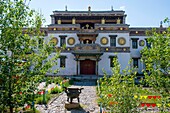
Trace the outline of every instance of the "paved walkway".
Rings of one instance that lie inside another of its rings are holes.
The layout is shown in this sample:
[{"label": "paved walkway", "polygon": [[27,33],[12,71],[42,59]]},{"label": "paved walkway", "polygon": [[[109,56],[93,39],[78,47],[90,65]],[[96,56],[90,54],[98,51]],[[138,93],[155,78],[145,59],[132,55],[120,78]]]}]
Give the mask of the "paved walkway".
[{"label": "paved walkway", "polygon": [[[96,90],[96,86],[88,86],[85,84],[82,86],[81,87],[79,83],[78,85],[75,85],[71,87],[82,88],[80,87],[85,88],[82,91],[82,92],[79,97],[80,97],[80,104],[81,108],[77,109],[75,109],[69,110],[65,109],[65,103],[67,103],[66,99],[67,99],[66,93],[62,93],[59,97],[54,99],[52,102],[47,105],[47,109],[44,105],[40,105],[36,106],[39,111],[40,109],[41,113],[99,113],[99,108],[96,101],[97,99]],[[77,99],[73,99],[73,102],[77,102]]]}]

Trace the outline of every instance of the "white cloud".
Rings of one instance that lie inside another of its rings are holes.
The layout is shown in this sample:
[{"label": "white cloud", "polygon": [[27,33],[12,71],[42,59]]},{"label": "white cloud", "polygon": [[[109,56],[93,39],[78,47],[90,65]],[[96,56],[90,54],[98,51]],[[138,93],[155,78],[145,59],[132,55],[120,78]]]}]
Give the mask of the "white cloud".
[{"label": "white cloud", "polygon": [[119,10],[120,9],[121,10],[125,10],[125,6],[120,6]]}]

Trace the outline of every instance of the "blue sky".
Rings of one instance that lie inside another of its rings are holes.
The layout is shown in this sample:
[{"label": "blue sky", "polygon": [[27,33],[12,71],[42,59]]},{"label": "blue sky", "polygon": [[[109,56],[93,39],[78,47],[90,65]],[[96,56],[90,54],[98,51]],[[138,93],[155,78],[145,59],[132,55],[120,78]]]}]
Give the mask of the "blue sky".
[{"label": "blue sky", "polygon": [[40,11],[40,9],[46,20],[46,23],[43,25],[47,25],[51,23],[50,15],[52,14],[52,11],[56,10],[60,10],[64,11],[65,9],[66,4],[67,6],[69,11],[75,11],[77,10],[82,11],[80,10],[84,11],[88,9],[88,6],[91,6],[91,10],[102,10],[104,11],[111,10],[111,6],[113,6],[114,10],[120,10],[120,9],[124,10],[127,15],[126,22],[128,24],[130,24],[130,27],[157,27],[160,25],[160,21],[164,20],[166,17],[170,18],[170,0],[32,0],[30,3],[30,7],[35,10]]}]

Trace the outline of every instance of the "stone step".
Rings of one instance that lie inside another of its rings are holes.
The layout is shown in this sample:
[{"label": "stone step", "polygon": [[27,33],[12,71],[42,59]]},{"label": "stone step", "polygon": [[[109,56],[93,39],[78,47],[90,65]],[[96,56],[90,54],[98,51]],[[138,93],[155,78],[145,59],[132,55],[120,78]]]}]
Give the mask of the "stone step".
[{"label": "stone step", "polygon": [[74,86],[75,85],[88,86],[96,86],[96,82],[74,82]]}]

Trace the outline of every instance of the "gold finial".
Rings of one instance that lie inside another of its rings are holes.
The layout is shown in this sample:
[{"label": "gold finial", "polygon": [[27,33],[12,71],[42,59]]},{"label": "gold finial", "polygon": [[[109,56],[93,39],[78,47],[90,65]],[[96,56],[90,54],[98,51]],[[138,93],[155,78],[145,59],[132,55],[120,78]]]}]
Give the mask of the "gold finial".
[{"label": "gold finial", "polygon": [[120,24],[121,21],[119,17],[117,20],[117,24]]},{"label": "gold finial", "polygon": [[105,19],[103,18],[102,17],[101,24],[105,24]]},{"label": "gold finial", "polygon": [[57,23],[60,24],[61,24],[61,19],[59,18]]},{"label": "gold finial", "polygon": [[89,24],[86,24],[86,28],[89,29]]},{"label": "gold finial", "polygon": [[89,40],[86,40],[87,45],[89,42]]},{"label": "gold finial", "polygon": [[76,19],[74,18],[76,17],[72,18],[72,24],[76,24]]}]

